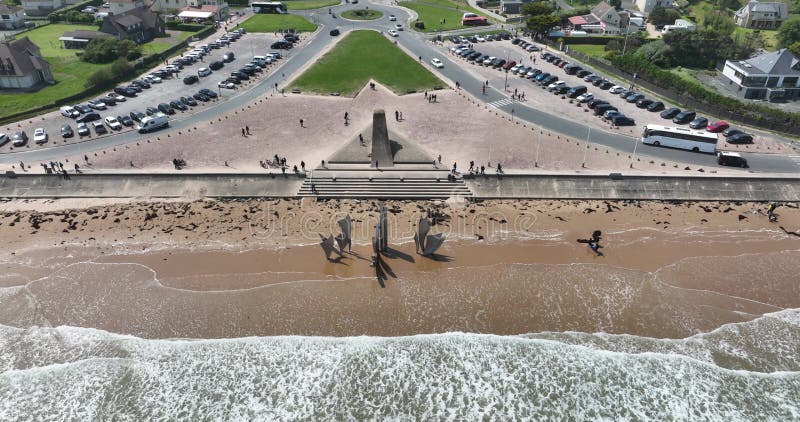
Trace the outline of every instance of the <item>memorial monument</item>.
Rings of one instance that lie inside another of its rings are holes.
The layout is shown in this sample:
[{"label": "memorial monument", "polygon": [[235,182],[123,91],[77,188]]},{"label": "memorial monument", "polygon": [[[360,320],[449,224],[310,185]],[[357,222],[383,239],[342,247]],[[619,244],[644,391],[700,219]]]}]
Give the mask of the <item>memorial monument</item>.
[{"label": "memorial monument", "polygon": [[430,221],[427,218],[421,217],[418,224],[417,231],[414,235],[414,239],[417,253],[420,253],[424,256],[429,256],[435,253],[442,245],[445,239],[443,234],[428,235],[431,225]]}]

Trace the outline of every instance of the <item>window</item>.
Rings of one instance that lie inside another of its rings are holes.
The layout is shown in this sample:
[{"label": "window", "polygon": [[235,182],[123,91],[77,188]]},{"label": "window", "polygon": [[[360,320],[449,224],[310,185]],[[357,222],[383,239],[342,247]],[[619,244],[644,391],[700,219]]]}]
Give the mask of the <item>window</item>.
[{"label": "window", "polygon": [[2,19],[5,20],[9,20],[11,19],[10,15],[2,15]]},{"label": "window", "polygon": [[784,77],[782,86],[785,87],[792,87],[797,85],[798,77]]}]

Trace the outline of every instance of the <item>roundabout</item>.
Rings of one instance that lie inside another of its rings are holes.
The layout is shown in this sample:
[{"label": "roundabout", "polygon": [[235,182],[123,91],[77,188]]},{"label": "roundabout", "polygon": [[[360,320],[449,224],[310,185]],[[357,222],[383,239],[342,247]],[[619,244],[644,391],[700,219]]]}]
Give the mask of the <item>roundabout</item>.
[{"label": "roundabout", "polygon": [[368,9],[360,9],[348,10],[341,13],[341,17],[345,19],[354,20],[375,20],[381,18],[384,14],[381,12],[376,10],[372,10]]}]

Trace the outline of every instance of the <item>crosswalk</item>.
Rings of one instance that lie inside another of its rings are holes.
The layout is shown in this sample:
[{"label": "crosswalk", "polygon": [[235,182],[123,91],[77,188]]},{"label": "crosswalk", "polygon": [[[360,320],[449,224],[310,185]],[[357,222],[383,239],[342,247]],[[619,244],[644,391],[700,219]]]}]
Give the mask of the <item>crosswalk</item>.
[{"label": "crosswalk", "polygon": [[800,167],[800,155],[790,155],[792,156],[788,156],[788,157],[793,163],[799,167]]},{"label": "crosswalk", "polygon": [[513,100],[508,98],[504,98],[506,99],[498,100],[493,102],[487,103],[491,106],[499,109],[505,106],[510,105],[515,103],[517,102]]}]

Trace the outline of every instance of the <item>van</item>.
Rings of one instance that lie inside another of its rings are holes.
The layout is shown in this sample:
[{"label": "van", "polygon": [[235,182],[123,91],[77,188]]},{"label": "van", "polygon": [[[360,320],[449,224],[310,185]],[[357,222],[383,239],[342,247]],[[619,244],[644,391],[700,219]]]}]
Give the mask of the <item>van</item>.
[{"label": "van", "polygon": [[594,107],[594,114],[598,116],[603,116],[606,111],[613,110],[617,110],[617,108],[610,104],[601,104]]},{"label": "van", "polygon": [[735,152],[719,151],[717,154],[717,163],[721,165],[728,166],[733,166],[738,167],[747,168],[748,166],[747,160],[741,156],[741,154]]},{"label": "van", "polygon": [[577,72],[583,69],[579,66],[574,64],[571,64],[564,67],[566,74],[571,75],[577,74]]},{"label": "van", "polygon": [[168,126],[168,120],[167,116],[163,113],[159,112],[147,117],[142,118],[141,122],[136,128],[139,133],[145,133],[157,130]]},{"label": "van", "polygon": [[267,58],[266,56],[262,56],[258,55],[253,57],[253,61],[259,63],[259,65],[268,64],[267,62]]}]

